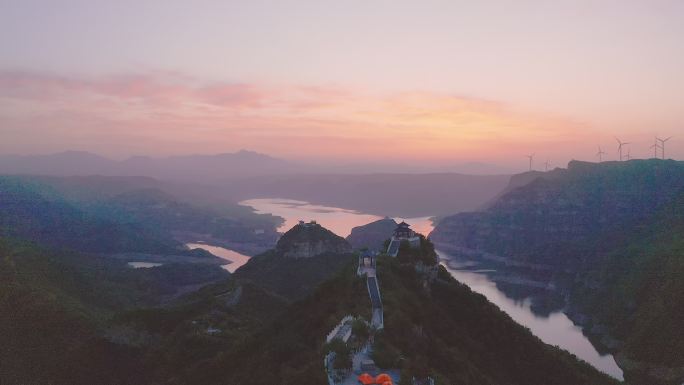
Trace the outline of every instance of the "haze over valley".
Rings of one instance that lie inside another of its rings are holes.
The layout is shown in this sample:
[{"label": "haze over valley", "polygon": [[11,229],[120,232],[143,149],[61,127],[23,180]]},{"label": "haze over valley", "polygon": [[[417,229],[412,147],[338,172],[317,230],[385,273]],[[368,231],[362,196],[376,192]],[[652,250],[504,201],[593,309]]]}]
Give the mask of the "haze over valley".
[{"label": "haze over valley", "polygon": [[684,385],[684,43],[684,1],[440,1],[162,1],[7,0],[0,9],[0,385]]}]

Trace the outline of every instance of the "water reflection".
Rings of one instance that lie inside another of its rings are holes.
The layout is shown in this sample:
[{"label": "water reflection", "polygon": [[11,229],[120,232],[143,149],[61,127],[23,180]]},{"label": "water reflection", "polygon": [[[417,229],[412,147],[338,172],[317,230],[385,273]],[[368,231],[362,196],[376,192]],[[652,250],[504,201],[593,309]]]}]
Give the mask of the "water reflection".
[{"label": "water reflection", "polygon": [[[364,225],[383,218],[376,215],[362,213],[354,210],[311,204],[307,202],[288,199],[253,199],[240,202],[241,205],[253,207],[257,213],[270,214],[284,218],[284,222],[277,230],[281,232],[285,232],[294,226],[301,220],[308,221],[313,219],[326,228],[343,237],[348,237],[353,227]],[[415,231],[427,235],[433,228],[430,217],[421,217],[419,218],[394,218],[399,222],[403,220],[410,224]]]},{"label": "water reflection", "polygon": [[[484,295],[488,300],[496,305],[518,323],[527,327],[545,343],[558,346],[586,361],[598,369],[618,379],[623,380],[623,372],[616,363],[612,355],[600,355],[588,339],[583,335],[580,327],[574,325],[572,321],[563,313],[559,311],[551,313],[547,316],[536,315],[531,308],[531,298],[520,300],[511,299],[498,289],[495,282],[491,281],[487,275],[473,271],[453,269],[446,264],[442,263],[455,278],[468,286],[474,291]],[[437,251],[441,259],[446,261],[450,258],[447,254]]]},{"label": "water reflection", "polygon": [[160,263],[144,262],[139,261],[136,261],[132,262],[127,262],[130,267],[138,269],[139,268],[150,268],[160,266],[164,264]]},{"label": "water reflection", "polygon": [[[518,323],[527,327],[544,342],[558,346],[574,354],[600,370],[618,379],[623,380],[622,372],[611,355],[600,355],[590,342],[565,314],[559,311],[552,311],[543,315],[535,314],[532,308],[532,301],[526,294],[515,299],[507,297],[487,275],[492,272],[488,269],[478,270],[459,270],[446,266],[452,275],[458,280],[468,285],[475,291],[484,295],[490,301],[507,313]],[[352,210],[311,204],[302,201],[283,199],[252,199],[240,203],[252,207],[259,213],[267,213],[283,217],[285,221],[278,231],[286,231],[301,220],[315,220],[337,234],[345,237],[349,235],[353,227],[363,225],[382,218],[375,215],[371,215]],[[394,218],[398,221],[405,220],[415,231],[427,235],[433,230],[433,224],[428,216],[418,218]],[[478,262],[466,261],[457,266],[461,267],[476,266]],[[446,253],[437,252],[444,261],[450,259]]]},{"label": "water reflection", "polygon": [[209,245],[204,243],[189,243],[185,245],[191,249],[199,248],[206,250],[214,255],[227,260],[231,262],[227,264],[221,266],[223,268],[231,273],[235,272],[237,269],[249,261],[250,257],[239,253],[235,251],[218,246]]}]

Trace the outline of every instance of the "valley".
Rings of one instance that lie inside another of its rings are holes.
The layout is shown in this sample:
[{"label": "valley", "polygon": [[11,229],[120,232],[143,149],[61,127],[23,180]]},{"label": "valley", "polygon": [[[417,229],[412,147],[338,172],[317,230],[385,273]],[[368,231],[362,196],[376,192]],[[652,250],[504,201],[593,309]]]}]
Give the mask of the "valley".
[{"label": "valley", "polygon": [[506,292],[519,297],[519,290],[507,284],[511,277],[551,289],[537,291],[531,295],[531,308],[538,313],[561,310],[578,325],[600,351],[613,353],[628,382],[651,384],[674,384],[684,376],[683,345],[678,330],[683,323],[680,279],[676,278],[682,273],[682,244],[680,238],[682,225],[683,163],[651,159],[601,163],[571,162],[568,168],[539,175],[529,183],[509,190],[484,210],[444,218],[431,235],[437,245],[459,259],[475,260],[482,267],[495,271],[488,273]]},{"label": "valley", "polygon": [[[427,273],[417,267],[415,279],[439,291],[433,276],[441,274],[480,295],[545,344],[559,347],[615,379],[640,385],[651,381],[641,362],[627,355],[636,343],[617,338],[619,330],[610,325],[611,309],[597,310],[602,298],[587,296],[586,290],[598,290],[610,296],[609,287],[590,283],[597,266],[613,262],[609,256],[590,261],[586,255],[597,246],[602,250],[620,249],[624,236],[608,231],[600,244],[581,228],[562,228],[558,218],[568,214],[586,224],[582,208],[594,204],[577,197],[605,172],[616,173],[612,168],[593,174],[580,165],[571,165],[569,171],[558,171],[533,177],[515,176],[509,188],[482,210],[437,218],[426,216],[389,218],[357,210],[281,198],[247,199],[226,209],[182,201],[147,180],[127,180],[127,187],[102,195],[111,182],[108,178],[65,180],[57,178],[5,177],[1,180],[6,238],[27,239],[64,252],[77,252],[80,259],[64,259],[74,274],[87,274],[93,267],[69,264],[91,258],[115,270],[102,276],[102,289],[124,279],[127,299],[113,297],[105,308],[70,288],[68,297],[82,313],[83,335],[95,336],[115,349],[120,345],[133,349],[131,365],[154,368],[156,381],[166,381],[179,363],[189,359],[195,364],[177,375],[188,383],[201,367],[219,368],[228,365],[216,355],[237,353],[250,340],[271,350],[269,342],[253,340],[311,296],[357,259],[350,244],[385,254],[388,239],[400,221],[435,240],[440,272]],[[656,192],[657,203],[642,200],[646,193],[640,189],[627,192],[611,185],[599,189],[601,194],[617,194],[601,214],[606,218],[623,215],[620,230],[639,240],[631,254],[667,233],[663,226],[678,228],[680,207],[676,192]],[[572,206],[553,210],[512,209],[528,198],[542,206],[565,202],[553,190],[554,183],[564,183],[565,178],[574,178]],[[392,301],[395,284],[380,271],[383,301],[388,298],[387,322],[393,319],[393,310],[405,305]],[[326,317],[325,326],[332,327],[349,308],[370,320],[364,305],[351,302]],[[548,251],[565,237],[594,241],[563,244],[560,269]],[[389,276],[406,274],[406,257],[397,265],[380,258]],[[648,173],[656,164],[631,163],[619,172]],[[110,228],[104,245],[83,236],[103,228]],[[379,359],[399,379],[399,364],[394,355]],[[392,343],[376,345],[380,351],[403,350],[398,332]],[[48,290],[62,290],[64,277],[49,280]],[[164,361],[135,358],[153,352],[165,353]],[[318,234],[305,236],[293,230],[310,227],[322,229]],[[184,347],[192,341],[194,358],[185,358]],[[639,221],[651,221],[651,228],[628,228]],[[428,365],[430,372],[443,377],[445,368]],[[16,278],[22,287],[34,292],[33,283]],[[529,232],[550,231],[547,239],[533,236]],[[345,278],[352,292],[358,291],[352,278]],[[675,167],[661,175],[667,178],[680,171]],[[526,197],[527,191],[541,188],[545,192]],[[551,219],[528,219],[530,215],[548,215]],[[623,211],[636,205],[637,198],[642,211]],[[7,251],[22,254],[12,242]],[[529,230],[514,221],[530,221]],[[63,223],[70,227],[69,233],[58,229]],[[639,346],[650,346],[653,342],[642,339]],[[608,269],[603,274],[622,279]],[[231,365],[240,379],[243,371]],[[608,182],[622,187],[621,179]],[[677,376],[677,372],[664,372],[666,376]],[[420,311],[433,312],[431,305]],[[577,284],[580,272],[586,276]],[[404,295],[413,296],[407,286]],[[42,210],[33,210],[38,201]],[[498,219],[489,223],[488,215]],[[328,333],[317,327],[321,336]]]},{"label": "valley", "polygon": [[[517,322],[528,328],[545,342],[567,350],[615,378],[622,379],[622,371],[616,364],[611,355],[606,353],[600,354],[591,342],[571,320],[559,308],[547,314],[539,314],[531,308],[529,302],[532,296],[511,296],[511,290],[500,289],[500,283],[490,279],[486,272],[467,268],[468,262],[477,264],[478,260],[460,260],[461,265],[450,263],[452,258],[449,254],[438,249],[437,252],[450,273],[458,280],[466,284],[475,291],[484,295],[493,303],[510,315]],[[254,208],[257,213],[265,213],[282,217],[286,226],[295,225],[301,220],[317,219],[316,221],[340,234],[349,234],[353,227],[360,226],[383,218],[363,213],[357,211],[318,205],[311,205],[306,202],[277,199],[256,199],[240,202]],[[425,217],[417,218],[395,218],[396,221],[406,221],[418,232],[429,235],[433,229],[432,219]],[[527,290],[527,284],[514,285]]]},{"label": "valley", "polygon": [[0,8],[0,385],[684,385],[684,21],[684,0],[634,1],[443,0],[353,1],[170,1],[2,0]]}]

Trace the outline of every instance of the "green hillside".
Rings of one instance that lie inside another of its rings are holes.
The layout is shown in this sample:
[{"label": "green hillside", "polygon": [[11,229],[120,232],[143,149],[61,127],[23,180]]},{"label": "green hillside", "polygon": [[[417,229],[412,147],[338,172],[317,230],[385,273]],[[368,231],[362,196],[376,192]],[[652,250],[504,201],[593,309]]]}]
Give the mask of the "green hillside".
[{"label": "green hillside", "polygon": [[[424,371],[436,377],[439,384],[610,384],[615,382],[586,364],[581,363],[569,354],[543,343],[481,296],[451,278],[442,267],[439,272],[439,278],[424,286],[425,280],[412,266],[387,257],[380,260],[378,269],[386,311],[385,332],[377,338],[382,340],[380,362],[402,367],[406,376]],[[219,357],[198,368],[196,379],[203,383],[242,384],[293,384],[326,382],[322,362],[324,337],[345,314],[361,315],[369,319],[370,305],[364,279],[356,277],[354,265],[348,265],[337,276],[321,285],[313,295],[291,306],[272,324],[246,340],[234,351]]]},{"label": "green hillside", "polygon": [[159,305],[171,298],[184,287],[205,284],[227,278],[227,273],[218,267],[207,265],[169,265],[162,269],[130,269],[124,262],[76,253],[51,251],[23,241],[0,240],[0,315],[0,379],[0,384],[51,383],[60,384],[127,383],[131,378],[142,384],[147,376],[141,358],[142,351],[134,347],[116,344],[105,338],[110,319],[119,312],[129,309]]},{"label": "green hillside", "polygon": [[609,162],[605,164],[571,163],[568,170],[559,170],[539,175],[527,184],[511,189],[484,211],[460,214],[442,220],[432,236],[440,247],[471,255],[491,253],[510,261],[545,265],[552,272],[545,277],[536,270],[519,267],[514,273],[551,281],[560,295],[568,299],[566,312],[589,332],[595,341],[617,354],[618,363],[624,368],[626,380],[641,384],[680,384],[684,379],[684,340],[680,331],[684,321],[684,287],[681,279],[684,275],[684,162],[654,160],[637,160],[628,162]]}]

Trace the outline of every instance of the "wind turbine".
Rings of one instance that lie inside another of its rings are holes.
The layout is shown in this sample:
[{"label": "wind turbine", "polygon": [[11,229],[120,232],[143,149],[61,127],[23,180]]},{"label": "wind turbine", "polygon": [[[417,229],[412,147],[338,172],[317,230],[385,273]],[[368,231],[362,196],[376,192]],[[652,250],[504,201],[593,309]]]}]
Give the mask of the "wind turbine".
[{"label": "wind turbine", "polygon": [[532,171],[533,159],[535,154],[534,153],[526,156],[529,160],[529,171]]},{"label": "wind turbine", "polygon": [[628,142],[623,142],[618,139],[617,137],[615,138],[619,145],[618,144],[619,160],[621,161],[623,160],[622,153],[622,148],[624,145],[631,144]]},{"label": "wind turbine", "polygon": [[660,149],[661,147],[662,155],[662,159],[665,159],[665,142],[666,142],[672,138],[673,137],[669,137],[665,139],[661,139],[657,137],[656,138],[657,140],[661,142]]},{"label": "wind turbine", "polygon": [[649,148],[652,148],[654,151],[654,159],[656,159],[658,158],[657,154],[657,150],[661,147],[660,146],[658,143],[659,140],[658,137],[655,137],[655,143]]},{"label": "wind turbine", "polygon": [[632,158],[631,157],[630,149],[628,148],[626,156],[626,160],[628,161]]},{"label": "wind turbine", "polygon": [[548,160],[544,163],[545,167],[545,172],[548,171],[548,170],[551,165],[550,161],[547,159]]},{"label": "wind turbine", "polygon": [[602,151],[601,147],[599,145],[598,150],[598,151],[596,155],[597,156],[599,157],[599,163],[603,162],[602,161],[602,156],[606,154],[606,153]]}]

